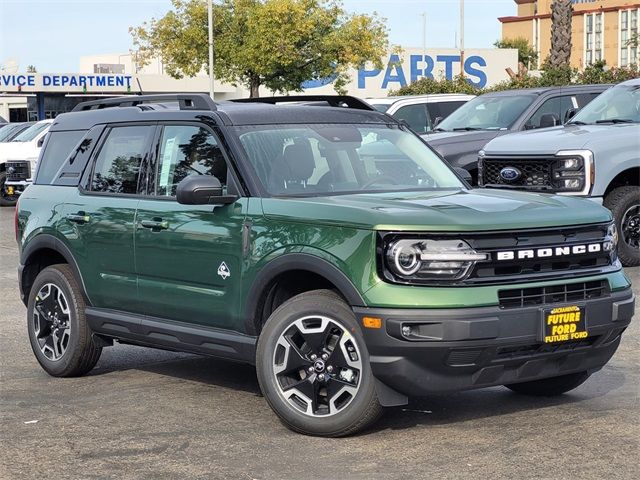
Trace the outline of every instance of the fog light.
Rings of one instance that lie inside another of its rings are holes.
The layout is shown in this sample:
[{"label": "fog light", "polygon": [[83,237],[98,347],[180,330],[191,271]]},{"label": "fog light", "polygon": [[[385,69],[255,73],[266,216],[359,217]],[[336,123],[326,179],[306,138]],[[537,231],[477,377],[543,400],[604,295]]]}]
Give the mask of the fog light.
[{"label": "fog light", "polygon": [[402,327],[402,332],[403,336],[407,337],[411,336],[412,330],[410,326],[405,325],[403,326]]},{"label": "fog light", "polygon": [[564,179],[562,182],[564,188],[577,189],[581,187],[581,180],[579,179]]}]

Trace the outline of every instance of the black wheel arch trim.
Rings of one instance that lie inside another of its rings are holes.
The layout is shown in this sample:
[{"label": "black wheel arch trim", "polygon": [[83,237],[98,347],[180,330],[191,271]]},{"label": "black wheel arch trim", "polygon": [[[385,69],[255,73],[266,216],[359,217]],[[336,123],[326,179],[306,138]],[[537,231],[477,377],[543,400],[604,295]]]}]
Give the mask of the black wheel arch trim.
[{"label": "black wheel arch trim", "polygon": [[277,276],[289,270],[305,270],[320,275],[337,287],[338,291],[346,300],[350,306],[366,306],[366,303],[360,293],[346,275],[339,269],[324,259],[308,253],[288,253],[280,256],[271,261],[262,268],[252,283],[246,298],[244,312],[245,331],[249,334],[256,335],[255,326],[255,321],[261,307],[261,301],[265,292],[265,287]]},{"label": "black wheel arch trim", "polygon": [[26,246],[21,252],[19,270],[19,285],[22,302],[27,306],[28,298],[24,290],[23,277],[23,271],[29,260],[37,251],[44,249],[54,250],[62,256],[70,267],[74,277],[81,289],[84,295],[88,305],[91,305],[90,297],[87,293],[82,275],[74,256],[68,247],[58,238],[50,234],[42,234],[38,235],[28,242]]}]

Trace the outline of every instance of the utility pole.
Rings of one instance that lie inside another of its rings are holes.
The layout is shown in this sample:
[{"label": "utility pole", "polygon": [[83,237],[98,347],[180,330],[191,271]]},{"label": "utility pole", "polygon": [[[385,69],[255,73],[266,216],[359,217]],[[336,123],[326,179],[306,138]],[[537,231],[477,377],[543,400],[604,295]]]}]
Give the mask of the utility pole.
[{"label": "utility pole", "polygon": [[208,42],[209,64],[209,81],[210,85],[209,92],[211,98],[214,99],[215,90],[214,71],[214,52],[213,29],[213,9],[212,0],[208,0]]},{"label": "utility pole", "polygon": [[464,73],[464,59],[465,55],[464,50],[464,0],[460,0],[460,55],[461,75],[465,74]]},{"label": "utility pole", "polygon": [[422,15],[423,19],[423,55],[426,56],[427,44],[426,35],[427,35],[426,31],[427,25],[427,13],[423,11]]}]

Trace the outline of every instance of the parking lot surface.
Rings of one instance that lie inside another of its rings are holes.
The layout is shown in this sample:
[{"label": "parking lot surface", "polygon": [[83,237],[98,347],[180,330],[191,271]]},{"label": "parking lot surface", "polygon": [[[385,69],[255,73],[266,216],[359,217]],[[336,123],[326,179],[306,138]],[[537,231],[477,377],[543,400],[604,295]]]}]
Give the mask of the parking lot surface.
[{"label": "parking lot surface", "polygon": [[[41,478],[61,479],[108,478],[318,479],[475,478],[637,478],[640,449],[640,330],[637,314],[612,361],[583,385],[567,395],[552,399],[526,398],[501,387],[416,400],[407,407],[389,410],[373,429],[352,438],[324,439],[296,435],[282,426],[261,397],[253,367],[210,358],[123,345],[105,349],[96,368],[86,377],[65,379],[51,378],[39,367],[31,351],[26,332],[26,309],[20,301],[17,286],[18,253],[13,230],[13,209],[2,208],[0,218],[0,479]],[[626,271],[635,283],[635,294],[640,294],[640,268]]]}]

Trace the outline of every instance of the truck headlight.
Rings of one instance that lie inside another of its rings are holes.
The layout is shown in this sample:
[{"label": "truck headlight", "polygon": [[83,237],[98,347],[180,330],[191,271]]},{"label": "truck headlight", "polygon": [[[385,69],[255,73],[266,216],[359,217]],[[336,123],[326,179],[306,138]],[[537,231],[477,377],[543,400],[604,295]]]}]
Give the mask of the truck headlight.
[{"label": "truck headlight", "polygon": [[402,239],[391,242],[387,247],[385,256],[387,268],[393,276],[406,281],[419,280],[458,280],[465,277],[476,262],[488,259],[488,254],[476,252],[469,244],[462,240],[427,240]]},{"label": "truck headlight", "polygon": [[552,181],[557,192],[572,195],[587,195],[590,191],[592,180],[592,171],[593,167],[592,163],[593,155],[591,151],[562,151],[557,153],[558,158],[552,168]]}]

